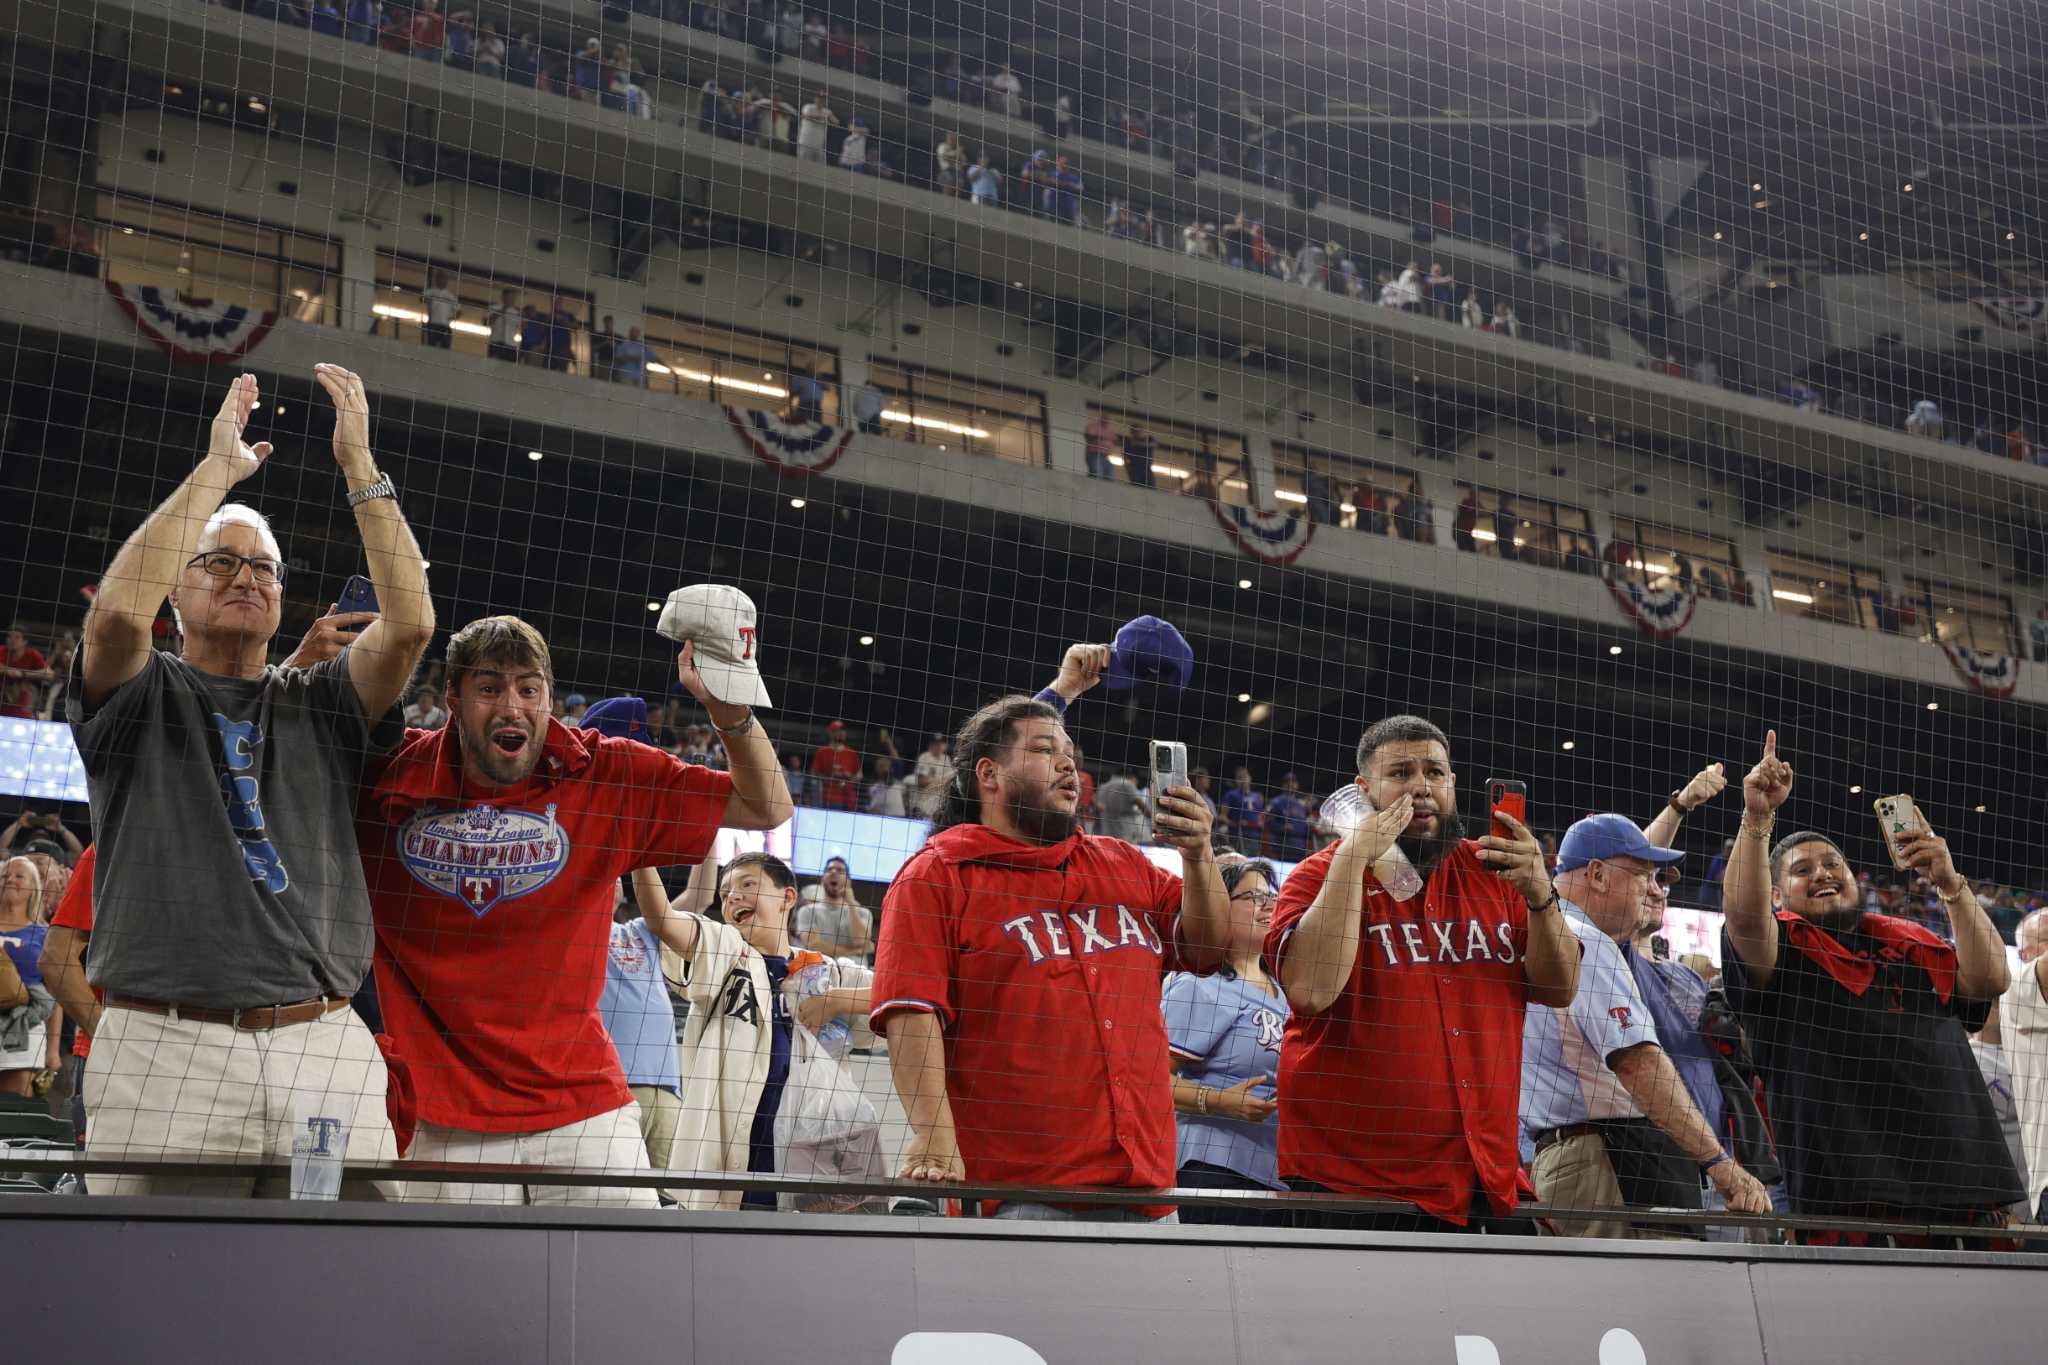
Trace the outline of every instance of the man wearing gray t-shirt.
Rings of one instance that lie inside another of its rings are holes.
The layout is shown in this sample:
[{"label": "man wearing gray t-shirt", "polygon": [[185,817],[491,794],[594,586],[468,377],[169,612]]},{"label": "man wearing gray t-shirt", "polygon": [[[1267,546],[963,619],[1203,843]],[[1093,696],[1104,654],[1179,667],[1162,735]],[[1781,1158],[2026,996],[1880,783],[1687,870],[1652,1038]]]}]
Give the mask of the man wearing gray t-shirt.
[{"label": "man wearing gray t-shirt", "polygon": [[[96,1045],[85,1092],[96,1158],[290,1160],[295,1147],[363,1163],[394,1159],[383,1057],[349,1003],[369,965],[373,934],[352,816],[365,767],[401,735],[393,708],[432,636],[434,618],[419,548],[369,447],[367,397],[354,373],[322,364],[313,375],[335,403],[334,455],[343,473],[381,612],[338,657],[305,669],[266,663],[280,617],[285,560],[265,519],[227,494],[263,467],[272,447],[243,438],[259,392],[253,374],[237,378],[212,423],[207,456],[117,552],[88,615],[69,713],[88,779],[98,852],[89,981],[104,994],[104,1009],[81,1021]],[[253,1194],[251,1178],[94,1175],[94,1193]],[[184,631],[180,654],[152,650],[151,625],[167,597]]]}]

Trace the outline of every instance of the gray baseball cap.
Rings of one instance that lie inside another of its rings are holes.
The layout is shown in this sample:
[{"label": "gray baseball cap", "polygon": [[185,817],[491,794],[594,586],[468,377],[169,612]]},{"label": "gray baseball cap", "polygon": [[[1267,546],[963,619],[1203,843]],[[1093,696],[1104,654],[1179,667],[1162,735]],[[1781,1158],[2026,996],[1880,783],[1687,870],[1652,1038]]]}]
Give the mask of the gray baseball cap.
[{"label": "gray baseball cap", "polygon": [[756,606],[744,592],[732,586],[705,584],[680,588],[669,595],[656,627],[658,634],[675,642],[693,642],[695,666],[713,697],[726,704],[769,708],[773,706],[758,670],[759,647]]}]

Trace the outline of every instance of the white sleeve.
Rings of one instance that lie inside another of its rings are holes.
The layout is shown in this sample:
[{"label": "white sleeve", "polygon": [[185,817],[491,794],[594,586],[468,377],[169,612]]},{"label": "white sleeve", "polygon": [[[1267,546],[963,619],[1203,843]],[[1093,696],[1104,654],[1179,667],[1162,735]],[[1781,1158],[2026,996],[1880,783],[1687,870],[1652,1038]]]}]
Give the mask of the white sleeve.
[{"label": "white sleeve", "polygon": [[748,950],[744,937],[732,926],[693,913],[690,917],[698,921],[696,949],[686,961],[664,943],[661,956],[664,975],[672,982],[681,982],[692,1005],[707,1005],[711,1003],[735,965]]}]

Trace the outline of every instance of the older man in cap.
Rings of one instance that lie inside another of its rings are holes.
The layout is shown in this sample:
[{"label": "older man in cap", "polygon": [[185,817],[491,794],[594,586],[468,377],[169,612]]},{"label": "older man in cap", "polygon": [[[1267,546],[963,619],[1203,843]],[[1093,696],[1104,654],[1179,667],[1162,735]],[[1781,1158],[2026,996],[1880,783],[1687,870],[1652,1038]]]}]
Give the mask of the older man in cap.
[{"label": "older man in cap", "polygon": [[1625,815],[1603,813],[1574,823],[1562,840],[1554,883],[1568,924],[1581,945],[1582,961],[1577,996],[1566,1008],[1531,1008],[1525,1013],[1520,1116],[1524,1139],[1534,1152],[1533,1176],[1539,1198],[1562,1212],[1551,1220],[1561,1234],[1620,1238],[1671,1235],[1633,1226],[1604,1210],[1701,1207],[1701,1174],[1721,1191],[1731,1211],[1768,1213],[1770,1201],[1761,1185],[1734,1161],[1697,1108],[1664,1047],[1622,950],[1641,920],[1645,891],[1660,868],[1680,860],[1682,853],[1653,845]]}]

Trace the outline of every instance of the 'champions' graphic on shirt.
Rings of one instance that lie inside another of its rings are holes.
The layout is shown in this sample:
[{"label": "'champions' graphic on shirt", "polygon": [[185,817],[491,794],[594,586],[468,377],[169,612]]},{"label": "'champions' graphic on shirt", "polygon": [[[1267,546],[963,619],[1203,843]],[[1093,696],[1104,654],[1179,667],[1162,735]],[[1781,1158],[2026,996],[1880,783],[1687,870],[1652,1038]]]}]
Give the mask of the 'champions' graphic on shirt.
[{"label": "'champions' graphic on shirt", "polygon": [[412,816],[398,832],[399,856],[412,875],[427,887],[459,901],[480,918],[499,903],[530,894],[550,883],[567,864],[571,842],[556,821],[557,805],[549,804],[542,813],[488,806],[459,809],[425,809]]},{"label": "'champions' graphic on shirt", "polygon": [[261,727],[253,721],[234,721],[217,711],[211,718],[221,741],[224,767],[220,774],[223,799],[230,823],[240,844],[251,881],[275,894],[282,894],[290,884],[289,874],[267,832],[260,799],[260,783],[256,773],[264,737]]}]

